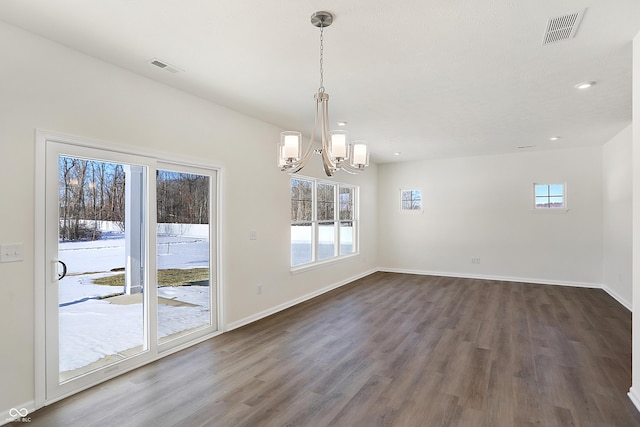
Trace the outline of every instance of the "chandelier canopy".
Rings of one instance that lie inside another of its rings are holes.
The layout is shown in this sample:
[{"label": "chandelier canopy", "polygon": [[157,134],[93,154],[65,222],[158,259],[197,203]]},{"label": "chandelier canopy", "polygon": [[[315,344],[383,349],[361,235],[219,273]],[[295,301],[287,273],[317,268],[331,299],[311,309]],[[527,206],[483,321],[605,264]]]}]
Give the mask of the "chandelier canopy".
[{"label": "chandelier canopy", "polygon": [[[324,28],[330,26],[333,21],[333,16],[330,12],[318,11],[311,16],[311,24],[320,28],[320,86],[314,97],[316,105],[314,122],[309,145],[306,151],[302,155],[302,134],[297,131],[282,131],[278,148],[278,165],[283,172],[296,173],[306,165],[314,153],[321,154],[325,173],[330,177],[339,169],[349,173],[356,173],[368,166],[369,162],[369,155],[366,144],[361,141],[350,142],[348,132],[344,130],[331,131],[329,123],[329,113],[328,109],[329,95],[325,90],[323,83],[323,70]],[[316,146],[316,133],[320,125],[320,147]]]}]

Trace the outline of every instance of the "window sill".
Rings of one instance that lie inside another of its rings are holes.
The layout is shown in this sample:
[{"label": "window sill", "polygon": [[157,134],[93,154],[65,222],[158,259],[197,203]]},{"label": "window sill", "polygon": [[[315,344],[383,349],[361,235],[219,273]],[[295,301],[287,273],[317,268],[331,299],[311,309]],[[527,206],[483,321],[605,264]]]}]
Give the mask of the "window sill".
[{"label": "window sill", "polygon": [[539,214],[565,214],[569,212],[569,209],[565,208],[535,208],[531,210],[532,213]]},{"label": "window sill", "polygon": [[330,265],[346,261],[359,255],[359,251],[351,254],[346,255],[342,255],[338,257],[334,257],[329,259],[301,265],[291,268],[290,272],[292,275],[324,267]]}]

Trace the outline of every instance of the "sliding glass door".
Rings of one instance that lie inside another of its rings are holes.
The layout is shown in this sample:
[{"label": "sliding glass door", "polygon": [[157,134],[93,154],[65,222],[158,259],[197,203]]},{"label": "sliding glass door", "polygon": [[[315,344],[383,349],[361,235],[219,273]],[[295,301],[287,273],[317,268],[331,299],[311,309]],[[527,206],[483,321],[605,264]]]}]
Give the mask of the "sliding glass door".
[{"label": "sliding glass door", "polygon": [[217,241],[217,172],[211,169],[160,162],[154,159],[46,138],[42,142],[46,160],[44,175],[45,196],[43,277],[37,291],[43,294],[45,316],[44,329],[45,341],[46,401],[54,400],[158,358],[175,347],[187,345],[215,332],[218,326],[216,253]]}]

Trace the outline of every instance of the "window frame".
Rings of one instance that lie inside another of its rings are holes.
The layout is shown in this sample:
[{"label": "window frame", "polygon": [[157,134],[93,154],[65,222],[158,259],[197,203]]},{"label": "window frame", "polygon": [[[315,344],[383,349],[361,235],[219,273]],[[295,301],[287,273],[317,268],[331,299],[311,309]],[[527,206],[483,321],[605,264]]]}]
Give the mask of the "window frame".
[{"label": "window frame", "polygon": [[[400,213],[405,214],[420,214],[424,213],[424,203],[423,205],[424,197],[424,193],[422,189],[417,187],[407,187],[399,189],[399,209]],[[420,192],[420,205],[418,209],[404,209],[404,201],[403,196],[405,192]]]},{"label": "window frame", "polygon": [[[290,176],[289,186],[291,192],[293,180],[311,182],[311,220],[305,218],[295,220],[290,216],[290,229],[296,224],[311,224],[311,260],[303,263],[293,264],[292,234],[290,234],[290,267],[292,273],[298,272],[341,261],[359,254],[359,189],[357,185],[294,174]],[[318,210],[318,189],[319,185],[329,185],[334,187],[333,193],[333,219],[319,219]],[[320,223],[326,224],[333,221],[334,226],[333,247],[333,256],[321,259],[319,250],[320,242]],[[351,222],[352,237],[351,241],[352,251],[341,255],[341,223]],[[340,196],[342,188],[347,188],[351,190],[352,197],[351,208],[351,219],[341,219],[341,205]]]},{"label": "window frame", "polygon": [[[568,207],[567,186],[566,182],[558,182],[550,183],[538,182],[534,182],[532,188],[533,192],[532,199],[532,208],[533,212],[538,213],[565,213],[569,211]],[[552,196],[549,191],[551,186],[562,186],[562,198],[563,206],[561,207],[546,206],[546,207],[536,205],[538,197],[544,197],[542,196],[537,196],[536,190],[538,186],[546,186],[548,191],[547,197],[550,204],[552,197],[561,197],[559,196]]]}]

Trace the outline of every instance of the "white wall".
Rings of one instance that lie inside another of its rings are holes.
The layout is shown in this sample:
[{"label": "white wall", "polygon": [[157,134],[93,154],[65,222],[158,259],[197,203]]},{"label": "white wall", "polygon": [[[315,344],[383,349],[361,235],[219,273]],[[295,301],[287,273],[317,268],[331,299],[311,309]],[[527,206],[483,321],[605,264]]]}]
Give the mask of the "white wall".
[{"label": "white wall", "polygon": [[[21,262],[0,264],[0,413],[0,424],[10,407],[30,407],[34,398],[34,289],[45,284],[34,283],[34,240],[42,237],[34,235],[35,128],[157,151],[222,166],[222,280],[225,291],[226,324],[239,324],[372,270],[376,267],[376,166],[372,165],[364,174],[338,178],[361,186],[362,212],[361,255],[330,266],[292,275],[290,271],[289,230],[289,177],[275,167],[275,147],[281,129],[159,84],[4,24],[0,23],[0,52],[3,58],[0,91],[0,243],[25,243],[25,259]],[[321,174],[320,167],[303,171],[308,175]],[[250,229],[257,231],[257,240],[249,240]],[[258,282],[264,286],[260,296],[255,290]]]},{"label": "white wall", "polygon": [[604,279],[603,283],[606,290],[629,309],[631,309],[632,295],[632,172],[632,127],[630,125],[603,146],[603,234],[604,238],[603,247],[603,267]]},{"label": "white wall", "polygon": [[[385,270],[493,278],[548,283],[601,286],[603,280],[602,259],[602,149],[592,148],[531,152],[503,155],[379,165],[378,182],[379,214],[379,260]],[[544,183],[566,183],[569,212],[565,213],[533,213],[533,182]],[[423,192],[424,213],[420,215],[399,213],[399,188],[420,188]],[[472,258],[480,258],[480,264],[472,264]]]}]

